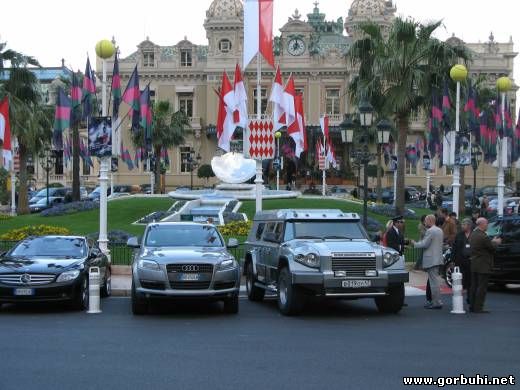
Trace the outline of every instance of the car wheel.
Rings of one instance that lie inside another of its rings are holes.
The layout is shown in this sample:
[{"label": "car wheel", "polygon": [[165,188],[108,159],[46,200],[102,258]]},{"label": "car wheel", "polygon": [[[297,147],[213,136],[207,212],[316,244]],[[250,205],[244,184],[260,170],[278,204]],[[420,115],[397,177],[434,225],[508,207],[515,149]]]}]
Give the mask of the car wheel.
[{"label": "car wheel", "polygon": [[255,285],[256,280],[254,276],[253,269],[253,264],[249,261],[246,266],[246,289],[249,301],[263,301],[265,294],[265,290]]},{"label": "car wheel", "polygon": [[224,313],[231,314],[237,314],[239,311],[239,297],[240,296],[236,295],[234,297],[228,298],[224,300]]},{"label": "car wheel", "polygon": [[105,298],[111,296],[111,272],[109,268],[107,268],[106,271],[105,276],[105,280],[104,284],[101,289],[101,297]]},{"label": "car wheel", "polygon": [[148,309],[148,304],[146,300],[138,295],[136,291],[134,282],[132,281],[131,293],[132,313],[135,315],[142,315],[147,313]]},{"label": "car wheel", "polygon": [[304,304],[304,297],[299,287],[292,284],[289,269],[285,267],[280,270],[278,281],[278,307],[281,313],[285,315],[297,315],[303,310]]},{"label": "car wheel", "polygon": [[394,314],[399,312],[402,308],[404,304],[405,291],[403,283],[396,285],[392,285],[388,288],[386,296],[376,297],[375,302],[379,312],[384,313],[390,313]]},{"label": "car wheel", "polygon": [[445,280],[447,285],[451,288],[452,288],[452,275],[455,267],[455,263],[454,262],[450,262],[446,264],[444,268],[443,277]]},{"label": "car wheel", "polygon": [[87,276],[84,276],[80,283],[80,285],[78,289],[77,294],[72,303],[73,309],[80,311],[87,310],[89,305],[88,279]]}]

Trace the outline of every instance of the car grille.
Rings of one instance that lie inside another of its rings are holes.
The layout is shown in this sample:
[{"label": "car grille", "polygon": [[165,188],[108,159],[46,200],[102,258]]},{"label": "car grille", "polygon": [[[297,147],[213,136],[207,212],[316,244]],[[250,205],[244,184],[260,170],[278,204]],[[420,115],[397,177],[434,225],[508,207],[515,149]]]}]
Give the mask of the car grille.
[{"label": "car grille", "polygon": [[[24,285],[28,286],[43,285],[51,283],[56,279],[56,275],[52,274],[40,274],[18,273],[12,274],[0,274],[0,283],[14,285]],[[24,282],[21,281],[24,280]]]},{"label": "car grille", "polygon": [[165,284],[162,282],[150,281],[140,280],[140,283],[142,287],[146,289],[159,290],[165,290]]},{"label": "car grille", "polygon": [[168,264],[166,267],[168,273],[213,273],[213,264]]},{"label": "car grille", "polygon": [[171,289],[192,290],[196,290],[209,289],[209,288],[211,281],[170,281],[170,285]]},{"label": "car grille", "polygon": [[229,289],[235,287],[236,282],[232,281],[233,282],[216,282],[214,286],[215,291],[216,290],[220,290]]},{"label": "car grille", "polygon": [[332,253],[332,271],[345,271],[347,274],[347,276],[365,276],[365,270],[376,270],[376,258],[374,254],[343,254],[345,253],[336,254]]}]

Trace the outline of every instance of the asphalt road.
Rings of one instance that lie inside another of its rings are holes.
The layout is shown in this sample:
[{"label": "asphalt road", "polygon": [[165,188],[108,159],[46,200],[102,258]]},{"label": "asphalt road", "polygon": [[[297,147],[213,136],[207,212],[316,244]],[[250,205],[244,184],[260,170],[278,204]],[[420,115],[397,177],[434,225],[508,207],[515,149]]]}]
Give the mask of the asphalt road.
[{"label": "asphalt road", "polygon": [[224,315],[219,304],[174,305],[167,307],[155,307],[148,316],[132,317],[129,298],[112,298],[103,301],[103,314],[93,315],[69,311],[61,307],[35,306],[6,306],[0,312],[0,390],[135,389],[347,389],[401,389],[403,376],[513,375],[520,379],[520,290],[490,293],[487,306],[492,312],[488,314],[451,315],[447,306],[441,311],[423,310],[423,297],[407,297],[408,306],[398,315],[380,315],[371,300],[344,302],[311,303],[300,317],[289,318],[279,315],[274,300],[258,303],[241,300],[240,315]]}]

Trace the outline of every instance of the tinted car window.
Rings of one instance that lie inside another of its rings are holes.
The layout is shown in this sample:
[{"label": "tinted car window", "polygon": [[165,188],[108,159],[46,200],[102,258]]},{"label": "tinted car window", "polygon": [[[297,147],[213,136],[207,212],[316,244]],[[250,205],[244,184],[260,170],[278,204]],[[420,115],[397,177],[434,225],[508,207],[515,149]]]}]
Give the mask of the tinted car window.
[{"label": "tinted car window", "polygon": [[257,240],[260,240],[261,237],[264,229],[265,227],[265,223],[260,223],[258,226],[255,236]]},{"label": "tinted car window", "polygon": [[293,227],[289,230],[293,232],[293,238],[313,237],[320,238],[340,238],[361,239],[365,239],[368,237],[358,222],[334,221],[295,221],[290,223]]},{"label": "tinted car window", "polygon": [[87,250],[85,240],[79,238],[57,237],[38,237],[27,239],[19,243],[9,254],[13,256],[53,256],[76,257],[85,257]]},{"label": "tinted car window", "polygon": [[154,247],[198,246],[207,247],[220,247],[224,246],[221,238],[218,232],[213,226],[200,224],[202,225],[153,225],[148,229],[145,241],[145,246]]}]

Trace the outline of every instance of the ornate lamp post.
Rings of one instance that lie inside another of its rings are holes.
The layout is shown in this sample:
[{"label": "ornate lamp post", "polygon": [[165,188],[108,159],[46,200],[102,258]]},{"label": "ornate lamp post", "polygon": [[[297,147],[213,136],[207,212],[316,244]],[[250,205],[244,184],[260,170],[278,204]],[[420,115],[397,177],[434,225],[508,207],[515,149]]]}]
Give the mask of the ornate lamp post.
[{"label": "ornate lamp post", "polygon": [[[349,115],[345,113],[344,119],[339,125],[341,133],[342,142],[345,143],[344,153],[345,171],[350,172],[349,165],[350,167],[350,163],[349,150],[348,152],[349,147],[353,142],[353,140],[355,125],[353,121]],[[358,183],[357,185],[359,193],[359,174],[358,177]]]},{"label": "ornate lamp post", "polygon": [[360,123],[363,130],[362,135],[364,139],[363,148],[358,150],[357,152],[360,163],[362,163],[364,167],[363,199],[363,224],[366,230],[367,226],[367,213],[368,191],[368,164],[371,160],[372,156],[369,152],[368,145],[368,129],[372,126],[373,114],[373,106],[368,102],[362,100],[358,107],[360,119]]},{"label": "ornate lamp post", "polygon": [[390,131],[392,126],[390,122],[386,118],[382,118],[377,125],[378,143],[378,151],[377,162],[378,160],[377,169],[377,190],[378,188],[377,199],[378,203],[382,202],[381,168],[382,158],[382,146],[389,143]]},{"label": "ornate lamp post", "polygon": [[501,95],[501,106],[502,132],[502,136],[499,136],[498,141],[498,148],[497,152],[498,168],[498,216],[502,217],[504,209],[504,189],[505,185],[504,180],[504,169],[508,162],[503,156],[508,154],[504,152],[504,147],[505,113],[505,98],[506,94],[512,87],[512,81],[507,77],[501,77],[496,81],[497,88]]},{"label": "ornate lamp post", "polygon": [[276,144],[276,148],[277,152],[276,157],[277,155],[275,162],[276,162],[275,166],[276,172],[276,190],[279,191],[279,182],[281,165],[280,156],[280,139],[282,135],[283,134],[279,131],[275,131]]},{"label": "ornate lamp post", "polygon": [[[104,254],[109,254],[108,246],[107,227],[107,195],[108,173],[110,166],[111,157],[102,157],[100,163],[99,177],[100,195],[100,225],[98,243],[99,241],[99,247]],[[106,59],[110,58],[115,53],[115,48],[111,41],[107,40],[101,40],[95,45],[96,55],[102,59],[102,116],[107,116],[108,111],[107,107],[106,66]]]},{"label": "ornate lamp post", "polygon": [[189,155],[186,158],[184,162],[187,164],[188,168],[190,171],[190,190],[193,190],[193,171],[199,166],[201,159],[200,153],[199,155],[198,153],[196,157],[194,157],[194,151],[192,148]]},{"label": "ornate lamp post", "polygon": [[[456,101],[456,139],[458,139],[460,130],[460,83],[466,79],[468,72],[464,65],[459,64],[453,66],[450,71],[450,77],[455,81],[457,86]],[[457,161],[455,161],[453,173],[453,211],[459,215],[459,203],[460,181],[460,166]],[[455,144],[450,147],[455,147]]]},{"label": "ornate lamp post", "polygon": [[46,203],[49,207],[49,173],[55,163],[56,157],[53,150],[51,150],[47,144],[44,149],[38,154],[40,164],[42,168],[46,173]]},{"label": "ornate lamp post", "polygon": [[482,154],[478,145],[476,144],[472,144],[471,153],[471,163],[473,171],[473,187],[472,204],[472,208],[476,206],[476,173],[479,165],[482,159]]}]

